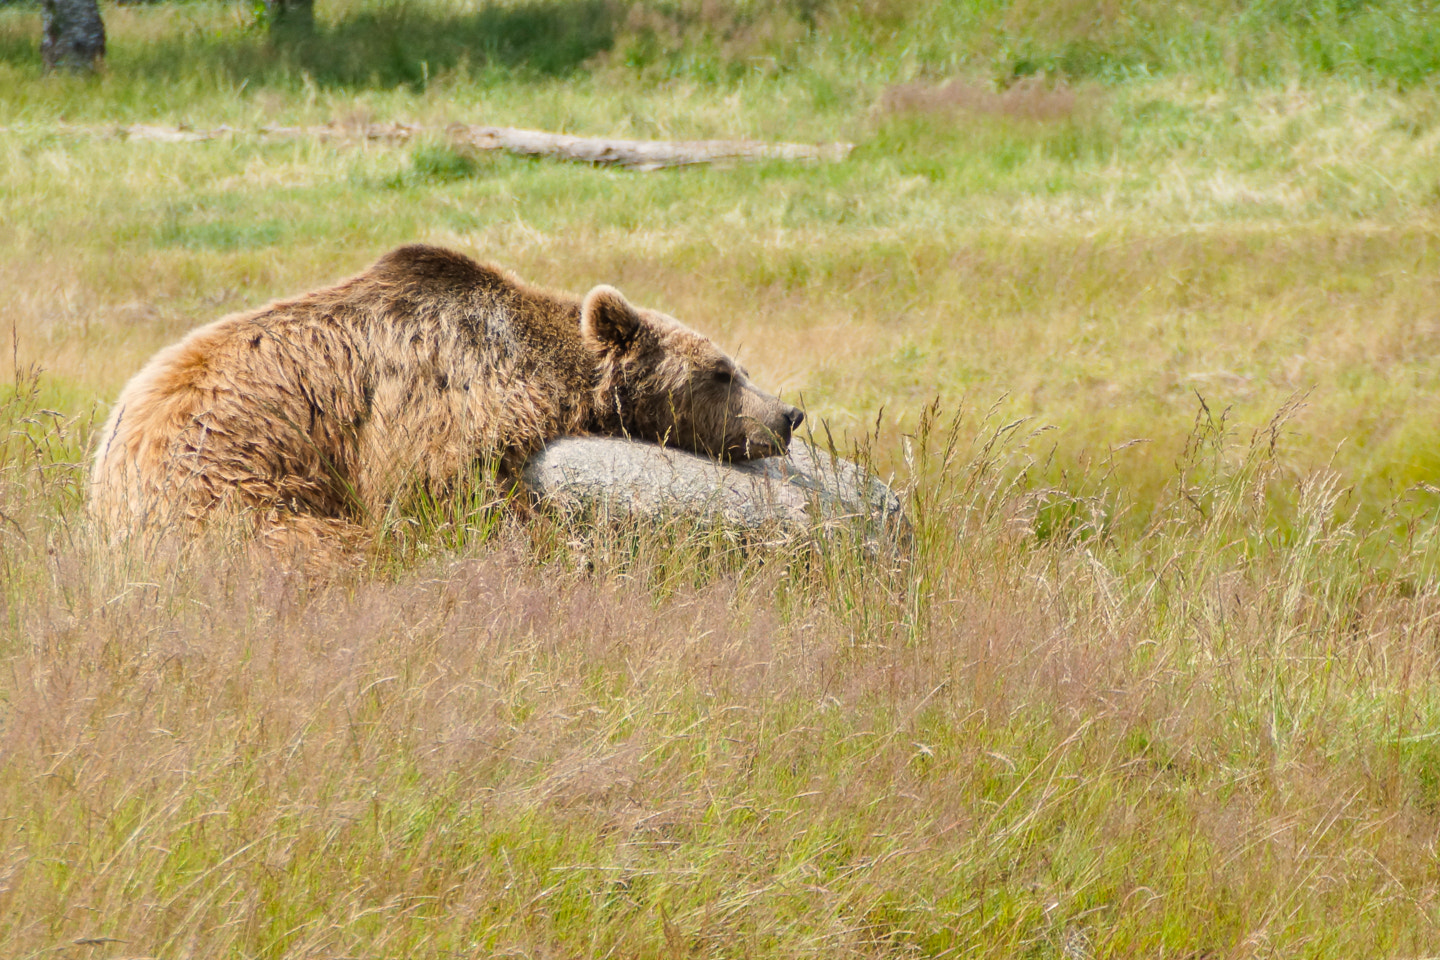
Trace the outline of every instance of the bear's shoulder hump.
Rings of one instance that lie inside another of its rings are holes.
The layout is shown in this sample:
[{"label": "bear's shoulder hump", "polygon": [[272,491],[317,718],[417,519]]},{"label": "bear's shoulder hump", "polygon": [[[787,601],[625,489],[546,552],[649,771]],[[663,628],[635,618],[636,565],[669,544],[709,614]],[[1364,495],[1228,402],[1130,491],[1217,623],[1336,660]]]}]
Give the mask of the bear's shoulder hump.
[{"label": "bear's shoulder hump", "polygon": [[445,286],[462,285],[467,287],[497,279],[495,269],[478,263],[461,253],[425,244],[409,244],[392,250],[377,260],[367,272],[370,276],[383,281]]}]

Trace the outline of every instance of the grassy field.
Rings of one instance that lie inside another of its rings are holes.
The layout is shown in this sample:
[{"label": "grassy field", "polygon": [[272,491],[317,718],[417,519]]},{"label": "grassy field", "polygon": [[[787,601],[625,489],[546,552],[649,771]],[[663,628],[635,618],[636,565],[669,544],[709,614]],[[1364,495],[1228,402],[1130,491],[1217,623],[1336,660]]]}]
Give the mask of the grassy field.
[{"label": "grassy field", "polygon": [[[106,6],[111,54],[98,78],[40,77],[38,8],[0,5],[0,519],[0,956],[22,958],[748,957],[1440,957],[1440,192],[1440,6],[1430,2],[883,0],[320,3],[315,37],[272,43],[247,3]],[[363,571],[307,583],[217,538],[151,566],[95,546],[83,521],[83,458],[95,420],[149,355],[200,322],[337,279],[414,239],[449,245],[571,292],[606,282],[709,333],[821,429],[894,480],[915,523],[914,554],[890,561],[829,541],[782,553],[749,550],[705,531],[572,530],[492,516],[383,543]],[[263,123],[497,123],[600,136],[852,141],[849,161],[632,173],[456,150],[439,133],[409,144],[266,140]],[[172,145],[108,134],[130,122],[233,128],[222,140]]]}]

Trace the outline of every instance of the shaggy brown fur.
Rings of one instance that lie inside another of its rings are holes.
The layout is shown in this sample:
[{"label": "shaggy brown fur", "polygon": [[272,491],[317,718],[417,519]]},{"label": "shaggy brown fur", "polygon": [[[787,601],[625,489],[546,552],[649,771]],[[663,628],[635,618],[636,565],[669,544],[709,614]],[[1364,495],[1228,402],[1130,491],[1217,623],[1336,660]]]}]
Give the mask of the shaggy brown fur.
[{"label": "shaggy brown fur", "polygon": [[100,436],[91,481],[91,512],[115,534],[150,525],[191,525],[220,511],[251,511],[260,521],[300,524],[321,531],[374,518],[405,488],[443,489],[482,460],[514,479],[524,461],[556,435],[591,433],[624,435],[738,460],[782,453],[803,414],[751,385],[743,370],[705,338],[664,314],[634,307],[614,288],[599,285],[582,300],[527,285],[506,272],[442,249],[414,244],[392,251],[366,271],[333,287],[214,322],[159,353],[125,388]]}]

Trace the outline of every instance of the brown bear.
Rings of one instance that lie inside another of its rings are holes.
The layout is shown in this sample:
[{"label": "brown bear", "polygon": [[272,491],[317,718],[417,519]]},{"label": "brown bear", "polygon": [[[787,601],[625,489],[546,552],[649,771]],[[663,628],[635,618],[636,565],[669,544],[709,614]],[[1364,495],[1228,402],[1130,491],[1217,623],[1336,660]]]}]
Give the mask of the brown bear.
[{"label": "brown bear", "polygon": [[155,356],[125,388],[98,438],[90,489],[91,514],[115,536],[147,527],[187,528],[218,513],[248,513],[262,523],[362,524],[380,515],[405,488],[443,489],[482,463],[517,484],[524,461],[555,437],[568,434],[622,435],[736,460],[783,454],[803,413],[752,385],[743,369],[707,339],[665,314],[632,306],[614,287],[597,286],[582,299],[528,285],[503,270],[436,247],[411,244],[392,251],[367,270],[334,286],[210,323]]}]

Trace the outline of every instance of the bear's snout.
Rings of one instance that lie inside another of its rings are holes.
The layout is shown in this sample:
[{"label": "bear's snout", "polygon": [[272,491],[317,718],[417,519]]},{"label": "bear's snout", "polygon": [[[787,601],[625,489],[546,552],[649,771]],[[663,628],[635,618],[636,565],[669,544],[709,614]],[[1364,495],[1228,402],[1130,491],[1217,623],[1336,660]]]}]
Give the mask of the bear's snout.
[{"label": "bear's snout", "polygon": [[731,445],[727,453],[734,458],[746,460],[785,455],[787,451],[794,432],[804,420],[804,413],[796,408],[769,397],[773,402],[770,409],[765,414],[750,421],[752,426],[743,438]]},{"label": "bear's snout", "polygon": [[786,450],[794,432],[804,420],[803,412],[792,406],[784,405],[779,412],[779,421],[771,431],[782,453]]}]

